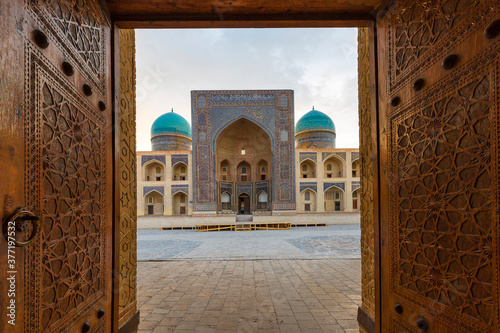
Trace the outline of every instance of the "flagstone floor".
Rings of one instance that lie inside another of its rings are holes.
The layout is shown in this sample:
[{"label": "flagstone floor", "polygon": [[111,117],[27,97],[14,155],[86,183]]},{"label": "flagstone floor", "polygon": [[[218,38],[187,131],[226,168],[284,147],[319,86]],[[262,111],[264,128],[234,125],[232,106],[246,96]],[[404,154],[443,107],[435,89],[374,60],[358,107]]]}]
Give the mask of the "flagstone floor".
[{"label": "flagstone floor", "polygon": [[139,258],[138,267],[138,307],[141,313],[139,332],[341,332],[359,332],[356,316],[358,307],[361,303],[361,268],[359,254],[359,226],[350,225],[319,228],[300,228],[288,231],[273,231],[198,233],[191,231],[178,231],[140,230],[138,236]]}]

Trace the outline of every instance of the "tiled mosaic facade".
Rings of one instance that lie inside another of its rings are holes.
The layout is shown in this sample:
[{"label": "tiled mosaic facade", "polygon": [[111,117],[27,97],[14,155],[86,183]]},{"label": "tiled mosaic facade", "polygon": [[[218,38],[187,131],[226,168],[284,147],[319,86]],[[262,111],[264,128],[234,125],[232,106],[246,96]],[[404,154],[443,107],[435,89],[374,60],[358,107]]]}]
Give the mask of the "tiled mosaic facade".
[{"label": "tiled mosaic facade", "polygon": [[[332,152],[334,153],[327,152],[323,152],[322,155],[323,162],[325,160],[334,154],[340,157],[345,161],[346,161],[346,153],[344,152]],[[354,159],[354,156],[351,158]],[[359,153],[358,156],[359,158]]]},{"label": "tiled mosaic facade", "polygon": [[186,154],[180,154],[178,155],[172,155],[171,158],[171,162],[172,166],[180,162],[186,164],[184,165],[188,165],[188,155]]},{"label": "tiled mosaic facade", "polygon": [[302,192],[307,189],[311,190],[317,193],[317,183],[315,182],[300,182],[300,192]]},{"label": "tiled mosaic facade", "polygon": [[299,155],[300,162],[305,161],[303,160],[309,159],[315,162],[317,162],[317,155],[316,153],[300,152]]},{"label": "tiled mosaic facade", "polygon": [[313,131],[309,132],[300,133],[296,138],[298,145],[303,146],[321,148],[336,147],[336,137],[329,132],[324,132]]},{"label": "tiled mosaic facade", "polygon": [[284,210],[295,211],[296,207],[294,169],[294,162],[295,156],[293,90],[244,90],[242,91],[192,91],[193,157],[194,197],[194,213],[215,212],[217,208],[217,190],[215,166],[215,143],[218,133],[238,119],[245,118],[255,123],[268,133],[272,140],[273,159],[273,193],[272,200],[274,212]]},{"label": "tiled mosaic facade", "polygon": [[358,181],[354,181],[351,183],[352,191],[354,191],[361,187],[360,184],[360,182]]},{"label": "tiled mosaic facade", "polygon": [[160,162],[164,164],[164,165],[166,164],[165,160],[165,156],[159,155],[142,155],[141,161],[142,165],[143,165],[148,162],[152,160],[155,160]]},{"label": "tiled mosaic facade", "polygon": [[162,186],[153,186],[149,187],[143,187],[143,196],[144,196],[152,191],[156,191],[162,194],[162,195],[166,194],[164,192],[164,187]]},{"label": "tiled mosaic facade", "polygon": [[176,194],[177,193],[181,192],[187,195],[189,195],[189,186],[187,185],[171,185],[171,194],[172,196]]},{"label": "tiled mosaic facade", "polygon": [[323,183],[324,187],[323,191],[325,191],[330,188],[333,187],[337,187],[345,191],[345,184],[344,182],[340,182],[338,183]]},{"label": "tiled mosaic facade", "polygon": [[157,135],[151,139],[153,151],[159,151],[182,150],[187,150],[191,149],[191,140],[186,137],[178,137],[161,135]]}]

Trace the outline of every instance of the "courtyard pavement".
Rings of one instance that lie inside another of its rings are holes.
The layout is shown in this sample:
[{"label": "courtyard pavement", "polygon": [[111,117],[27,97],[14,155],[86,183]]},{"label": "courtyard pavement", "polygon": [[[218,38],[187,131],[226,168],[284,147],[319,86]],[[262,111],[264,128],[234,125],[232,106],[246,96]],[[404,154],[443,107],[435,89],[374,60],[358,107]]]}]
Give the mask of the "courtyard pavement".
[{"label": "courtyard pavement", "polygon": [[359,225],[334,225],[326,227],[295,228],[291,230],[266,230],[246,232],[196,232],[192,230],[138,230],[138,307],[141,313],[140,332],[359,332],[356,318],[357,308],[361,303],[360,230]]}]

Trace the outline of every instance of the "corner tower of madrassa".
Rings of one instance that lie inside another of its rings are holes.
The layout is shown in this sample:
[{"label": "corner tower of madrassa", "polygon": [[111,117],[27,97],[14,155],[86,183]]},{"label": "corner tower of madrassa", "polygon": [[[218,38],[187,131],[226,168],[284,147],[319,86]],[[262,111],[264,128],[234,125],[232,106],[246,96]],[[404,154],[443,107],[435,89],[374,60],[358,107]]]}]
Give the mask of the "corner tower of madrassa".
[{"label": "corner tower of madrassa", "polygon": [[264,90],[218,91],[191,91],[192,114],[191,125],[181,116],[172,111],[164,114],[156,119],[151,128],[152,151],[137,152],[138,174],[138,215],[175,215],[228,217],[241,214],[246,214],[271,219],[276,216],[360,210],[360,165],[358,149],[346,149],[336,148],[336,131],[334,123],[330,117],[321,111],[313,109],[300,118],[294,127],[294,99],[292,90]]}]

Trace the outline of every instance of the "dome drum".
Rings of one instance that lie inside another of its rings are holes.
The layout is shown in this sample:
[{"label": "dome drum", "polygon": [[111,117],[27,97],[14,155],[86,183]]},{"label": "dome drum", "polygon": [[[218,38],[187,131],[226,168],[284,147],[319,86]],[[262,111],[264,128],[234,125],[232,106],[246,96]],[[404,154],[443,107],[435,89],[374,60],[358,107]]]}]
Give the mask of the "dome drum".
[{"label": "dome drum", "polygon": [[165,135],[161,134],[155,136],[151,138],[152,146],[152,151],[164,151],[187,150],[192,150],[192,142],[191,138],[185,136],[175,135]]}]

